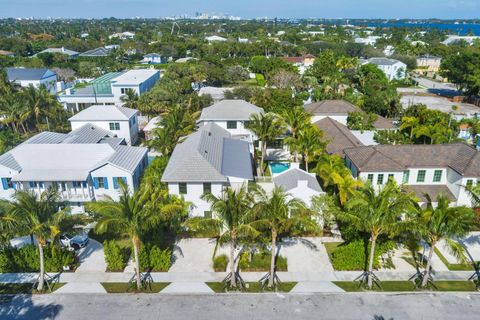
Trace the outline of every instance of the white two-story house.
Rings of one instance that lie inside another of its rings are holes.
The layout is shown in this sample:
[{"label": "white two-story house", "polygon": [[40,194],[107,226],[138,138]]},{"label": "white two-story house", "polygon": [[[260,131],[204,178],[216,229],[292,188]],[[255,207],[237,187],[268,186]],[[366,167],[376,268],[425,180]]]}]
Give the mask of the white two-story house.
[{"label": "white two-story house", "polygon": [[353,176],[379,186],[386,184],[389,179],[395,180],[399,185],[403,185],[404,189],[415,193],[422,203],[426,202],[424,194],[429,194],[434,202],[440,193],[446,196],[456,205],[471,206],[471,199],[464,186],[476,184],[480,177],[480,153],[469,145],[462,143],[427,145],[384,145],[350,148],[344,149],[346,165],[350,168]]},{"label": "white two-story house", "polygon": [[383,71],[389,80],[398,80],[405,79],[407,75],[407,65],[399,60],[388,58],[379,57],[375,57],[364,61],[362,64],[372,64],[376,65],[379,69]]},{"label": "white two-story house", "polygon": [[255,138],[252,132],[246,128],[246,125],[253,114],[261,114],[264,110],[243,100],[223,100],[209,107],[203,109],[199,119],[197,122],[199,127],[212,123],[214,123],[222,128],[226,129],[233,137],[238,138],[253,143]]},{"label": "white two-story house", "polygon": [[103,129],[111,132],[114,136],[125,139],[128,144],[134,144],[138,137],[138,110],[118,106],[110,105],[103,106],[101,105],[95,105],[83,110],[70,118],[69,119],[73,131],[87,124],[93,124]]},{"label": "white two-story house", "polygon": [[210,204],[202,199],[202,195],[209,193],[220,197],[225,187],[231,187],[238,190],[243,186],[247,187],[248,181],[253,181],[253,162],[249,143],[235,138],[225,129],[214,123],[209,123],[200,127],[197,132],[190,135],[182,142],[176,146],[160,181],[168,184],[169,194],[179,195],[192,204],[190,212],[191,216],[201,216],[210,217],[212,213]]},{"label": "white two-story house", "polygon": [[[0,176],[2,184],[0,188],[0,199],[10,200],[15,190],[30,190],[36,193],[40,194],[51,186],[58,190],[62,199],[69,204],[73,213],[84,212],[84,203],[104,199],[106,195],[119,200],[119,181],[124,181],[132,192],[139,186],[140,178],[147,165],[147,149],[122,145],[108,140],[108,136],[101,138],[100,128],[93,129],[85,127],[71,135],[46,132],[38,135],[0,156]],[[82,131],[86,136],[82,135]]]},{"label": "white two-story house", "polygon": [[40,68],[6,68],[6,73],[8,81],[14,85],[17,85],[23,87],[27,87],[32,86],[36,88],[43,86],[52,94],[56,93],[57,74],[52,71],[48,69]]},{"label": "white two-story house", "polygon": [[74,113],[94,105],[122,105],[121,97],[126,94],[127,89],[131,89],[139,96],[151,89],[160,78],[160,71],[153,69],[138,69],[136,70],[130,70],[122,72],[112,72],[105,74],[98,78],[91,81],[87,84],[67,89],[62,93],[58,95],[58,99],[67,110]]}]

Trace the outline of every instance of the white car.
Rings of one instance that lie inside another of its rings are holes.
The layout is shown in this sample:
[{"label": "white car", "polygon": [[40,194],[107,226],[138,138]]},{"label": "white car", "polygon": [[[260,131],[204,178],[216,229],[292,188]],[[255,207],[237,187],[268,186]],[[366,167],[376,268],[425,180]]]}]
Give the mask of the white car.
[{"label": "white car", "polygon": [[61,245],[67,248],[70,248],[76,250],[83,248],[88,244],[89,239],[87,234],[80,234],[73,236],[69,234],[62,234],[59,239]]}]

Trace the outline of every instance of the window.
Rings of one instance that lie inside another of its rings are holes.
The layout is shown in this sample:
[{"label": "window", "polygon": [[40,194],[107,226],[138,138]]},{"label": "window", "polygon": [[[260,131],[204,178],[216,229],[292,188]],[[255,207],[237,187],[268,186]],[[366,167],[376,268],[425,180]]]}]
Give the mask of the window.
[{"label": "window", "polygon": [[408,183],[409,181],[409,171],[404,171],[403,176],[403,183]]},{"label": "window", "polygon": [[108,189],[108,181],[107,177],[94,177],[93,180],[94,185],[95,189]]},{"label": "window", "polygon": [[114,189],[119,189],[120,185],[120,181],[124,181],[123,182],[126,186],[127,182],[127,178],[125,177],[113,177],[113,185]]},{"label": "window", "polygon": [[235,121],[227,121],[227,129],[237,129],[237,122]]},{"label": "window", "polygon": [[378,185],[382,185],[383,183],[384,176],[383,174],[379,174],[377,178],[377,183]]},{"label": "window", "polygon": [[473,186],[473,180],[469,179],[469,181],[468,179],[466,185],[468,188]]},{"label": "window", "polygon": [[433,182],[440,182],[442,178],[442,170],[436,170],[434,171]]},{"label": "window", "polygon": [[127,88],[120,88],[121,94],[126,94],[127,90]]},{"label": "window", "polygon": [[203,183],[203,194],[207,194],[211,193],[211,183]]},{"label": "window", "polygon": [[204,211],[204,218],[212,218],[212,211]]},{"label": "window", "polygon": [[389,174],[388,177],[388,181],[392,180],[393,182],[394,178],[394,174]]},{"label": "window", "polygon": [[111,131],[119,131],[120,129],[120,123],[116,122],[111,122],[110,124],[109,122],[109,127]]},{"label": "window", "polygon": [[187,184],[185,183],[179,183],[179,193],[182,194],[187,194]]},{"label": "window", "polygon": [[426,170],[419,170],[417,176],[417,182],[425,182]]},{"label": "window", "polygon": [[76,188],[81,188],[82,184],[82,182],[80,181],[73,181],[73,187]]},{"label": "window", "polygon": [[373,183],[374,175],[372,174],[368,174],[368,176],[367,180],[371,183]]},{"label": "window", "polygon": [[103,177],[99,177],[98,180],[98,187],[100,188],[104,188],[105,186],[105,181]]}]

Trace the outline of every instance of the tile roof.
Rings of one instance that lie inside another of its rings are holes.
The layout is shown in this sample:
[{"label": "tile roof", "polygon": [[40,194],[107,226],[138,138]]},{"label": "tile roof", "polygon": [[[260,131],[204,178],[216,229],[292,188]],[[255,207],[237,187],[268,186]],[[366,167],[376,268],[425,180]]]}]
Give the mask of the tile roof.
[{"label": "tile roof", "polygon": [[309,113],[313,115],[320,115],[333,114],[331,115],[339,114],[343,114],[347,115],[350,112],[360,111],[361,109],[351,103],[344,100],[322,100],[324,101],[316,102],[305,105],[305,110]]},{"label": "tile roof", "polygon": [[69,117],[69,121],[113,121],[128,120],[138,112],[138,110],[118,106],[110,105],[94,105],[81,111],[70,118]]},{"label": "tile roof", "polygon": [[279,186],[283,188],[287,192],[297,187],[299,181],[307,181],[307,185],[309,188],[318,192],[323,192],[315,176],[308,173],[303,170],[296,168],[292,168],[288,170],[273,177],[273,182],[275,186]]},{"label": "tile roof", "polygon": [[478,151],[464,143],[454,143],[452,144],[424,145],[383,145],[348,148],[344,150],[345,154],[360,171],[402,171],[411,168],[451,168],[463,176],[480,177],[480,154]]},{"label": "tile roof", "polygon": [[223,120],[249,120],[251,115],[257,113],[257,114],[263,112],[263,109],[258,107],[243,100],[223,100],[209,107],[203,109],[198,121]]},{"label": "tile roof", "polygon": [[314,125],[323,131],[325,134],[323,141],[328,142],[326,149],[329,154],[335,154],[343,157],[344,153],[343,150],[349,148],[363,146],[363,143],[351,133],[349,129],[344,125],[328,117],[314,123]]},{"label": "tile roof", "polygon": [[457,200],[453,194],[450,190],[446,185],[405,185],[401,188],[407,192],[413,192],[417,198],[419,198],[421,202],[427,202],[425,195],[428,194],[431,198],[433,202],[437,201],[439,195],[442,195],[446,197],[451,201],[455,201]]},{"label": "tile roof", "polygon": [[162,182],[227,182],[229,175],[240,178],[249,179],[253,179],[251,160],[248,142],[232,139],[230,133],[212,122],[200,128],[197,132],[190,135],[181,143],[176,146],[162,177]]}]

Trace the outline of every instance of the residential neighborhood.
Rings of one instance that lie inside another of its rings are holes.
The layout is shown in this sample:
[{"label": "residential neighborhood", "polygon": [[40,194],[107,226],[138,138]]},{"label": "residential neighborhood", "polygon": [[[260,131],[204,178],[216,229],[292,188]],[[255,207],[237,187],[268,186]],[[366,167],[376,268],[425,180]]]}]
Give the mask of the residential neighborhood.
[{"label": "residential neighborhood", "polygon": [[[216,319],[229,313],[234,318],[316,319],[323,314],[328,319],[473,319],[478,312],[480,252],[480,55],[480,21],[473,19],[420,19],[312,18],[304,8],[319,6],[301,1],[296,10],[303,10],[303,18],[270,17],[283,5],[271,5],[270,13],[258,4],[259,18],[201,11],[176,15],[157,17],[60,18],[44,17],[0,17],[0,302],[0,319],[100,318],[128,318]],[[129,14],[147,10],[137,4]],[[223,3],[218,10],[235,7]],[[445,300],[455,313],[448,312]],[[156,311],[159,306],[171,313]]]}]

